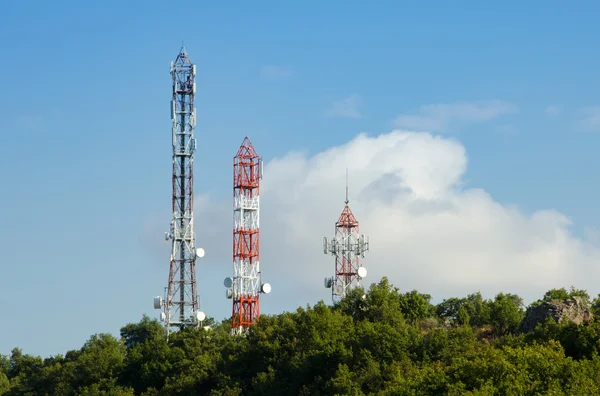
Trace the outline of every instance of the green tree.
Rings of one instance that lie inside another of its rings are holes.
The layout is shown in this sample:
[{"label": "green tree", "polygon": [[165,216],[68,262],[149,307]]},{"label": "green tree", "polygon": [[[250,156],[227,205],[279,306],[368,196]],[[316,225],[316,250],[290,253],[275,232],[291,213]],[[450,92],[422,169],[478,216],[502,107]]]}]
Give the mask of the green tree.
[{"label": "green tree", "polygon": [[446,323],[453,325],[470,325],[480,327],[491,324],[491,302],[482,298],[481,294],[479,292],[468,295],[466,298],[452,298],[446,299],[436,306],[436,315]]},{"label": "green tree", "polygon": [[217,362],[220,357],[218,340],[224,340],[221,333],[208,330],[190,328],[173,334],[169,340],[169,346],[171,351],[172,369],[160,394],[207,394],[216,386]]},{"label": "green tree", "polygon": [[171,349],[167,343],[164,329],[159,322],[144,315],[141,321],[135,324],[128,324],[120,329],[121,338],[126,348],[126,355],[123,369],[121,373],[121,381],[134,389],[137,394],[150,388],[159,390],[164,386],[165,380],[173,369]]},{"label": "green tree", "polygon": [[485,326],[491,324],[491,302],[488,300],[484,300],[480,292],[476,292],[478,293],[469,294],[466,299],[468,303],[467,302],[466,308],[469,315],[471,325],[479,327]]},{"label": "green tree", "polygon": [[600,294],[591,302],[590,307],[590,309],[595,317],[600,317]]},{"label": "green tree", "polygon": [[0,372],[0,395],[5,393],[6,392],[10,389],[10,383],[8,378],[4,372]]},{"label": "green tree", "polygon": [[355,396],[364,395],[353,374],[347,365],[342,363],[339,366],[333,377],[328,381],[325,388],[326,394],[338,396]]},{"label": "green tree", "polygon": [[414,290],[400,295],[400,309],[406,319],[413,323],[420,319],[429,317],[435,315],[435,307],[430,302],[431,296],[427,294],[422,294]]},{"label": "green tree", "polygon": [[12,349],[7,372],[7,377],[10,381],[10,389],[5,395],[19,395],[38,394],[43,387],[45,380],[43,373],[43,362],[41,358],[22,353],[22,349],[17,348]]},{"label": "green tree", "polygon": [[8,372],[10,365],[10,361],[9,357],[4,355],[0,354],[0,372],[5,373],[3,374],[8,374]]},{"label": "green tree", "polygon": [[521,322],[524,317],[523,302],[519,295],[499,293],[491,304],[490,309],[490,316],[493,333],[498,336],[516,332]]},{"label": "green tree", "polygon": [[359,308],[354,311],[352,316],[356,321],[365,320],[372,322],[388,323],[393,326],[403,326],[405,323],[405,318],[403,313],[403,309],[407,304],[397,288],[390,284],[387,278],[383,277],[381,281],[377,284],[372,284],[364,298],[360,296],[361,303],[357,304]]},{"label": "green tree", "polygon": [[588,305],[590,304],[590,297],[586,290],[581,289],[577,289],[572,285],[569,291],[564,288],[556,289],[552,289],[546,292],[543,297],[542,301],[560,300],[562,301],[576,297],[580,297],[585,304]]},{"label": "green tree", "polygon": [[154,341],[165,338],[165,332],[163,326],[155,319],[150,319],[147,315],[143,315],[142,320],[138,323],[132,324],[128,324],[122,327],[120,331],[121,338],[128,351],[139,345],[143,344],[147,341]]},{"label": "green tree", "polygon": [[80,387],[82,391],[93,385],[100,391],[110,391],[115,385],[118,377],[124,365],[126,348],[122,341],[109,334],[96,334],[91,336],[81,349],[73,366],[76,374],[74,385]]},{"label": "green tree", "polygon": [[465,309],[465,307],[468,303],[465,299],[455,298],[450,298],[444,300],[436,306],[436,315],[441,319],[447,324],[453,325],[460,324],[466,324],[464,323],[460,323],[459,314],[461,308]]}]

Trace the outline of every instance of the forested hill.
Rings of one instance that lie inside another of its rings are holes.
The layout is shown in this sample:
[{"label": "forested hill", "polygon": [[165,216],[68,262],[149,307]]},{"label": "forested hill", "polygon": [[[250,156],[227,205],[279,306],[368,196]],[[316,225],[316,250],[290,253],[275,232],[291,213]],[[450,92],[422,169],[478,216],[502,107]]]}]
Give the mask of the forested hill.
[{"label": "forested hill", "polygon": [[[229,323],[212,324],[212,330],[186,330],[174,334],[166,341],[160,323],[145,317],[139,323],[123,326],[120,340],[108,334],[93,335],[80,349],[44,359],[25,354],[16,347],[10,356],[0,356],[0,393],[7,395],[357,395],[600,395],[600,320],[578,325],[571,322],[556,323],[551,317],[534,330],[524,334],[518,330],[526,311],[519,296],[500,293],[492,300],[483,300],[480,294],[446,300],[437,306],[430,304],[430,296],[415,292],[401,293],[384,278],[365,292],[357,289],[333,308],[321,302],[312,307],[300,308],[295,312],[261,317],[261,321],[244,337],[229,336]],[[565,300],[577,295],[595,314],[600,306],[598,299],[591,301],[585,290],[550,290],[528,309],[551,300]]]}]

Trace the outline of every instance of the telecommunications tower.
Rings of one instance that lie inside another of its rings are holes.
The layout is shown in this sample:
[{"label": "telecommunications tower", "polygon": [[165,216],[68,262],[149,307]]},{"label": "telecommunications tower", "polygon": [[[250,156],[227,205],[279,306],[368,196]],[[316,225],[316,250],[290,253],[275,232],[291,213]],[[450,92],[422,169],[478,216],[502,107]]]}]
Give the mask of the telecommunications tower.
[{"label": "telecommunications tower", "polygon": [[194,106],[196,66],[192,63],[183,45],[177,57],[170,65],[170,71],[172,78],[172,94],[171,109],[172,131],[172,219],[169,232],[165,232],[165,239],[172,242],[169,277],[164,299],[160,296],[154,297],[154,309],[163,309],[160,315],[168,336],[171,331],[187,327],[198,327],[207,316],[199,310],[196,280],[196,256],[204,257],[204,250],[196,247],[193,216],[193,166],[196,143],[194,132],[196,124],[196,110]]},{"label": "telecommunications tower", "polygon": [[359,234],[359,224],[349,207],[347,171],[346,173],[346,193],[345,206],[342,213],[335,225],[335,237],[330,241],[325,237],[323,241],[324,253],[326,254],[331,253],[335,258],[335,275],[324,280],[325,288],[332,288],[332,298],[334,302],[339,301],[345,297],[347,292],[352,288],[359,285],[360,280],[367,276],[367,269],[361,265],[360,258],[364,258],[365,252],[369,251],[369,241],[367,236]]},{"label": "telecommunications tower", "polygon": [[225,278],[226,297],[233,300],[231,334],[243,334],[246,329],[257,321],[260,315],[259,293],[268,294],[271,290],[271,284],[262,282],[259,264],[260,254],[259,223],[259,210],[260,180],[263,174],[262,159],[256,152],[248,138],[246,137],[234,158],[233,209],[234,214],[233,235],[233,278],[229,277]]}]

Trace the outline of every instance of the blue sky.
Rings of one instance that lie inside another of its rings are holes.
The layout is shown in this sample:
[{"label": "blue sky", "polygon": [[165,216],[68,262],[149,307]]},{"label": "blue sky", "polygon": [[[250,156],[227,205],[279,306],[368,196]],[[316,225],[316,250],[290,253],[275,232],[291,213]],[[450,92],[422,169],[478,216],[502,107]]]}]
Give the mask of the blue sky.
[{"label": "blue sky", "polygon": [[[159,258],[142,242],[158,223],[158,239],[170,224],[170,63],[183,43],[198,69],[196,191],[226,201],[231,195],[231,159],[247,134],[267,162],[295,150],[311,155],[352,140],[360,131],[376,135],[394,130],[401,115],[415,114],[432,104],[496,103],[481,119],[463,107],[444,107],[446,116],[433,112],[439,130],[431,132],[459,141],[467,152],[468,168],[462,179],[466,186],[483,188],[501,205],[517,205],[526,214],[539,209],[555,209],[572,219],[574,236],[583,236],[585,227],[600,228],[600,215],[596,209],[600,194],[596,181],[600,140],[599,57],[596,50],[598,5],[592,2],[454,2],[358,2],[304,2],[292,5],[268,1],[227,6],[190,3],[176,8],[164,2],[60,2],[19,1],[0,5],[0,43],[4,56],[0,66],[0,131],[0,176],[4,187],[0,196],[0,301],[4,307],[0,330],[0,353],[8,353],[14,345],[44,356],[78,348],[94,332],[111,332],[152,312],[152,295],[161,294],[168,275],[168,254]],[[268,313],[294,308],[298,301],[275,298],[263,308]],[[230,256],[211,257],[215,279],[230,269]],[[203,300],[219,299],[219,308],[227,304],[221,284],[217,295],[200,295]],[[229,312],[216,309],[208,314],[221,320]],[[323,293],[305,298],[308,303],[328,296]]]}]

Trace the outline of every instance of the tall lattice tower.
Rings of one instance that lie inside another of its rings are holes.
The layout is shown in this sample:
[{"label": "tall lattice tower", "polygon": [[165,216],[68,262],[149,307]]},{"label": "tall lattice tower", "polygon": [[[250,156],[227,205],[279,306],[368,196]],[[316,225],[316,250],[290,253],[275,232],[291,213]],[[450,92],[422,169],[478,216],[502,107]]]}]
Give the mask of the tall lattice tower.
[{"label": "tall lattice tower", "polygon": [[154,309],[163,309],[161,317],[168,335],[171,331],[188,326],[199,326],[206,316],[199,310],[196,280],[196,257],[204,257],[204,250],[196,247],[193,210],[193,177],[194,154],[196,147],[194,132],[196,124],[196,110],[194,106],[196,68],[182,46],[177,58],[169,67],[172,78],[172,95],[171,108],[172,130],[172,219],[169,232],[165,233],[165,240],[172,240],[169,277],[164,299],[160,296],[154,297]]},{"label": "tall lattice tower", "polygon": [[359,234],[359,223],[356,219],[349,206],[347,172],[346,174],[346,193],[345,206],[338,220],[335,225],[335,237],[330,241],[325,237],[323,241],[324,253],[326,254],[330,253],[335,256],[335,275],[332,277],[325,278],[324,284],[326,288],[332,288],[332,298],[335,303],[345,297],[348,290],[359,285],[360,280],[367,276],[367,269],[361,265],[360,258],[364,258],[365,254],[369,249],[369,241],[367,236]]},{"label": "tall lattice tower", "polygon": [[261,283],[260,258],[259,213],[260,179],[262,179],[262,160],[246,136],[234,159],[233,208],[234,213],[233,246],[233,278],[227,277],[223,283],[227,289],[226,298],[233,299],[232,320],[232,334],[241,334],[251,325],[257,321],[260,315],[259,294],[263,293],[267,294],[272,290],[269,283]]}]

